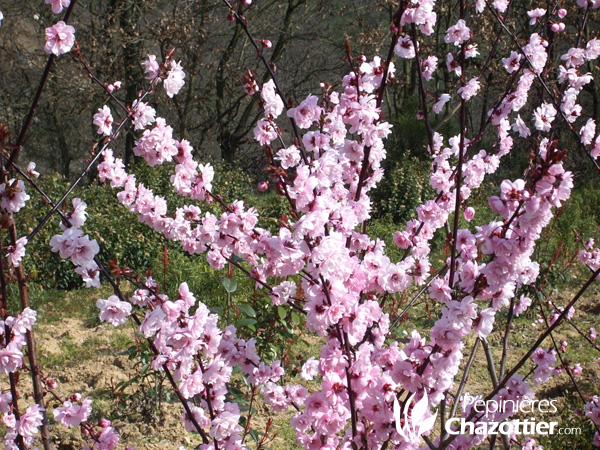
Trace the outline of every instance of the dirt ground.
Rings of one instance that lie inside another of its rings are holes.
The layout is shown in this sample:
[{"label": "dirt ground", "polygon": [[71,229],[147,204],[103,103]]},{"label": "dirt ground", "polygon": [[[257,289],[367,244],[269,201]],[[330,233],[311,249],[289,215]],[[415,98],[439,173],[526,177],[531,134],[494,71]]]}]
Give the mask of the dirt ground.
[{"label": "dirt ground", "polygon": [[[105,324],[92,328],[88,327],[81,319],[67,318],[59,325],[43,324],[36,327],[40,358],[51,362],[59,356],[61,363],[60,370],[50,370],[47,374],[58,381],[57,393],[65,397],[77,392],[94,399],[93,407],[105,410],[116,404],[116,395],[111,393],[117,390],[117,385],[128,380],[136,375],[135,361],[128,359],[127,349],[119,350],[110,342],[122,335],[123,331]],[[132,445],[139,450],[166,450],[195,447],[200,441],[186,431],[180,419],[184,410],[178,402],[164,402],[152,417],[142,418],[137,413],[127,417],[127,410],[122,418],[113,420],[111,425],[120,432],[122,444]],[[67,430],[60,426],[52,426],[52,432],[57,450],[79,450],[84,446],[84,442],[78,429]],[[135,391],[129,388],[124,390],[123,395],[136,395]],[[63,361],[65,352],[70,353],[67,359]],[[133,421],[129,418],[139,419]]]}]

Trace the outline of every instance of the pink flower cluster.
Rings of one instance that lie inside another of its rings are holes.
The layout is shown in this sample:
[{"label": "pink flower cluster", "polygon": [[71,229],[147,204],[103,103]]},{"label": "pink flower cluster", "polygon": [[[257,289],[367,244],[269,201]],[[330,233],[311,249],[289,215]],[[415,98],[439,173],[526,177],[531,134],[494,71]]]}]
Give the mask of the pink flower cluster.
[{"label": "pink flower cluster", "polygon": [[[454,285],[450,285],[449,271],[430,285],[430,295],[442,303],[442,314],[431,331],[430,341],[415,332],[405,348],[385,344],[390,322],[377,300],[377,294],[404,292],[412,283],[423,284],[430,272],[430,240],[455,209],[456,157],[461,150],[460,137],[450,138],[447,147],[439,134],[434,134],[431,184],[440,195],[417,208],[418,218],[397,234],[394,242],[408,253],[400,262],[391,262],[382,243],[354,230],[371,215],[368,194],[382,177],[381,162],[385,156],[384,140],[392,127],[380,118],[374,95],[384,77],[377,60],[344,77],[343,92],[330,92],[320,97],[311,95],[286,113],[304,133],[299,146],[283,146],[273,154],[283,170],[294,174],[285,188],[298,219],[290,222],[275,235],[257,227],[257,213],[234,201],[219,218],[194,206],[185,206],[169,216],[166,201],[135,182],[135,176],[125,172],[123,163],[108,151],[99,169],[101,180],[122,189],[117,197],[145,223],[181,244],[190,254],[205,252],[212,267],[220,270],[234,255],[250,263],[257,281],[279,280],[269,293],[275,304],[296,303],[296,284],[285,278],[303,271],[301,284],[308,329],[326,338],[316,372],[309,372],[320,380],[322,388],[302,401],[305,392],[293,386],[283,387],[263,376],[263,394],[276,411],[294,405],[301,410],[291,422],[304,448],[345,446],[354,439],[365,439],[370,448],[380,448],[387,440],[397,445],[405,441],[394,429],[392,410],[394,394],[399,388],[422,396],[425,389],[431,406],[437,405],[452,386],[463,356],[464,339],[472,333],[483,340],[492,332],[496,312],[507,307],[521,286],[534,282],[539,268],[531,258],[536,240],[552,217],[552,208],[559,207],[568,198],[573,184],[571,174],[563,169],[561,155],[546,139],[541,141],[535,178],[502,182],[499,196],[490,199],[490,207],[503,218],[477,228],[475,232],[465,229],[458,230]],[[162,119],[135,144],[150,166],[175,160],[175,174],[171,179],[176,192],[191,199],[209,200],[213,170],[192,160],[190,144],[173,140],[171,128]],[[535,73],[524,70],[515,89],[490,114],[501,144],[493,152],[482,150],[472,155],[468,139],[463,146],[463,182],[460,192],[461,204],[482,184],[485,175],[496,172],[500,159],[514,147],[508,116],[524,107]],[[282,111],[282,103],[270,82],[261,89],[264,116],[255,130],[256,141],[272,146],[281,133],[274,120]],[[147,316],[141,329],[146,336],[154,336],[170,313],[175,317],[186,308],[184,303],[174,307],[164,299]],[[182,392],[197,392],[205,375],[192,365],[182,385]],[[460,92],[466,100],[477,94],[477,79],[472,79]],[[515,378],[513,396],[529,395],[529,384]],[[515,313],[521,313],[532,303],[525,296],[515,305]],[[198,421],[208,426],[207,405],[202,405]],[[365,157],[371,172],[359,182]],[[146,304],[147,294],[136,295],[130,301]],[[465,437],[465,444],[475,445],[475,440]],[[488,308],[480,308],[479,301],[487,302]],[[347,425],[354,419],[356,431]],[[170,352],[161,361],[170,361]]]},{"label": "pink flower cluster", "polygon": [[214,443],[206,443],[199,448],[206,450],[214,448],[241,448],[243,429],[239,426],[240,412],[237,404],[226,401],[227,387],[235,367],[239,367],[251,384],[264,387],[265,400],[278,410],[285,409],[293,402],[301,406],[307,391],[299,386],[282,388],[275,384],[284,373],[278,360],[270,365],[260,361],[255,351],[255,340],[237,339],[235,327],[229,326],[222,330],[218,327],[218,317],[210,312],[203,303],[198,302],[186,283],[179,285],[178,300],[172,301],[165,295],[156,293],[157,285],[151,278],[147,278],[143,287],[138,288],[126,303],[113,296],[107,300],[98,300],[102,310],[100,318],[119,326],[131,311],[133,305],[146,312],[139,329],[140,333],[151,340],[158,351],[151,364],[154,370],[170,369],[183,397],[189,401],[188,406],[193,418],[186,413],[183,418],[187,430],[201,433],[212,438]]},{"label": "pink flower cluster", "polygon": [[545,383],[555,371],[554,365],[556,364],[556,353],[554,349],[549,349],[545,350],[542,348],[538,348],[531,357],[533,361],[537,366],[534,372],[533,380],[536,385]]},{"label": "pink flower cluster", "polygon": [[588,266],[588,268],[594,272],[600,268],[600,251],[595,246],[595,242],[593,238],[590,238],[585,245],[585,249],[580,251],[578,255],[579,260]]},{"label": "pink flower cluster", "polygon": [[94,260],[99,251],[99,247],[96,240],[91,240],[80,228],[85,223],[87,212],[86,213],[87,204],[77,197],[72,201],[73,207],[71,211],[67,212],[66,216],[71,225],[68,229],[61,222],[61,227],[64,231],[62,235],[54,235],[50,241],[51,248],[53,252],[58,252],[61,258],[65,259],[70,258],[73,264],[77,266],[76,273],[80,274],[87,287],[100,287],[99,269]]},{"label": "pink flower cluster", "polygon": [[166,72],[166,78],[159,80],[164,82],[164,86],[166,94],[171,98],[178,93],[185,83],[185,73],[180,63],[170,59],[164,63],[163,69],[157,60],[155,55],[148,55],[148,59],[143,62],[142,64],[144,68],[147,80],[152,81]]},{"label": "pink flower cluster", "polygon": [[87,397],[79,404],[74,404],[73,401],[69,400],[64,401],[60,407],[54,408],[53,414],[55,420],[61,423],[64,427],[68,428],[74,426],[79,426],[81,423],[86,421],[91,413],[92,409],[91,405],[93,401]]},{"label": "pink flower cluster", "polygon": [[[258,227],[258,212],[238,201],[225,205],[219,217],[192,203],[170,212],[167,201],[136,181],[109,149],[98,168],[100,180],[120,190],[117,197],[139,220],[182,246],[189,254],[205,253],[211,267],[218,270],[239,257],[250,267],[250,277],[264,286],[274,305],[290,305],[306,312],[306,329],[324,338],[319,358],[305,362],[303,377],[316,380],[320,387],[310,394],[303,387],[278,385],[284,371],[277,361],[267,366],[256,357],[254,340],[237,339],[235,327],[218,328],[217,317],[197,301],[184,282],[175,301],[157,291],[157,285],[150,278],[127,300],[115,296],[98,300],[101,319],[119,326],[137,307],[146,312],[139,333],[152,340],[158,352],[151,365],[156,370],[169,368],[188,406],[184,421],[187,430],[200,432],[206,442],[199,448],[241,448],[240,408],[225,397],[234,367],[239,367],[250,383],[261,388],[266,402],[277,412],[292,406],[297,410],[291,422],[298,441],[305,449],[364,448],[418,449],[421,437],[400,435],[395,427],[392,405],[404,395],[428,401],[424,421],[454,387],[468,336],[484,342],[494,328],[497,313],[509,310],[519,317],[533,302],[521,290],[536,281],[540,268],[534,257],[534,247],[555,213],[570,197],[574,177],[563,165],[567,152],[558,148],[553,132],[560,119],[574,125],[584,113],[578,98],[592,77],[579,71],[600,55],[600,40],[590,40],[584,48],[571,48],[563,55],[557,78],[561,98],[551,98],[527,108],[533,84],[548,72],[548,42],[535,32],[523,41],[526,45],[501,60],[512,80],[504,96],[488,113],[494,144],[486,147],[465,132],[447,139],[433,130],[430,137],[431,185],[438,195],[417,207],[417,217],[394,235],[394,242],[406,254],[395,262],[386,254],[385,243],[360,231],[373,210],[369,194],[383,177],[384,142],[392,127],[383,119],[378,89],[394,77],[394,65],[361,57],[359,67],[344,77],[339,92],[324,86],[321,95],[310,95],[285,113],[300,133],[290,139],[276,123],[286,108],[273,80],[259,88],[253,76],[246,79],[246,90],[258,94],[264,113],[254,129],[254,138],[271,156],[276,186],[290,199],[291,215],[276,233]],[[503,180],[496,195],[489,198],[489,207],[496,216],[490,222],[455,231],[452,256],[428,287],[429,296],[438,303],[440,313],[428,336],[414,331],[405,346],[390,340],[390,318],[385,309],[386,299],[415,285],[424,285],[432,273],[431,242],[437,230],[447,225],[451,215],[463,211],[468,223],[476,216],[468,202],[473,192],[482,186],[485,176],[496,172],[502,159],[531,134],[528,123],[537,131],[530,168],[522,179]],[[212,201],[213,167],[194,161],[191,144],[173,138],[173,129],[146,104],[138,100],[130,109],[135,129],[144,129],[133,150],[151,166],[174,162],[174,172],[170,180],[176,193],[191,200]],[[445,32],[445,41],[461,49],[446,56],[446,69],[461,77],[455,93],[465,104],[480,93],[480,79],[467,62],[480,56],[470,28],[462,17]],[[89,261],[94,249],[76,225],[52,240],[53,250],[78,262]],[[163,76],[167,95],[173,96],[185,82],[181,64],[171,61],[161,66],[152,55],[143,63],[148,80]],[[415,25],[424,36],[433,33],[437,17],[431,0],[410,3],[399,20],[400,26]],[[557,373],[555,350],[539,348],[533,353],[535,386]],[[523,376],[516,373],[494,397],[499,400],[531,400],[535,394]],[[393,26],[396,56],[417,59],[421,50],[414,36]],[[589,147],[592,158],[600,155],[600,138],[591,117],[581,129],[581,144]],[[438,56],[428,56],[419,65],[424,82],[430,82],[438,66]],[[457,436],[451,448],[469,449],[482,443],[486,435]],[[579,256],[593,270],[600,266],[600,258],[591,243]],[[453,96],[443,93],[433,97],[432,111],[439,115]],[[503,421],[513,416],[511,411],[498,411],[476,420]],[[509,2],[496,0],[492,8],[505,13]],[[554,306],[549,323],[554,324],[564,309]],[[529,17],[535,21],[547,13],[533,10]],[[97,120],[105,128],[108,116],[104,110]],[[481,13],[485,3],[479,0],[474,7]],[[470,408],[463,408],[463,418],[472,414]],[[596,414],[597,400],[587,411]],[[571,372],[581,373],[577,363]]]},{"label": "pink flower cluster", "polygon": [[[97,427],[88,421],[92,411],[92,401],[88,396],[82,400],[82,396],[77,393],[61,401],[60,406],[55,406],[53,412],[55,421],[59,423],[66,428],[76,427],[80,427],[83,435],[87,437],[86,449],[105,450],[113,450],[117,447],[120,437],[112,426],[110,421],[105,419],[100,419]],[[133,446],[127,448],[134,450]],[[55,393],[55,398],[59,398]]]},{"label": "pink flower cluster", "polygon": [[[27,343],[26,333],[32,329],[37,317],[36,311],[26,307],[18,316],[8,316],[4,321],[0,321],[0,373],[11,374],[17,372],[22,365],[24,356],[22,349]],[[30,447],[33,443],[39,427],[42,423],[42,416],[40,406],[36,404],[29,406],[25,412],[21,414],[19,420],[15,416],[10,392],[5,393],[0,390],[0,411],[3,415],[1,419],[7,431],[3,437],[4,449],[18,450],[15,440],[20,435],[26,447]]]},{"label": "pink flower cluster", "polygon": [[[18,420],[12,412],[4,412],[3,422],[6,427],[6,433],[4,437],[4,448],[8,450],[18,450],[19,448],[15,442],[18,436],[22,437],[25,448],[29,448],[33,445],[35,436],[38,432],[39,427],[42,425],[43,416],[42,415],[42,410],[39,405],[33,404],[22,414]],[[4,400],[11,401],[8,393],[9,398]]]},{"label": "pink flower cluster", "polygon": [[15,213],[25,206],[26,201],[30,199],[30,197],[25,190],[25,183],[21,180],[12,179],[5,183],[0,183],[0,199],[1,197],[0,205],[7,213]]},{"label": "pink flower cluster", "polygon": [[21,367],[23,360],[22,348],[26,343],[26,332],[31,330],[36,320],[37,312],[29,308],[25,308],[17,317],[9,316],[4,321],[0,321],[0,372],[7,374],[16,372]]}]

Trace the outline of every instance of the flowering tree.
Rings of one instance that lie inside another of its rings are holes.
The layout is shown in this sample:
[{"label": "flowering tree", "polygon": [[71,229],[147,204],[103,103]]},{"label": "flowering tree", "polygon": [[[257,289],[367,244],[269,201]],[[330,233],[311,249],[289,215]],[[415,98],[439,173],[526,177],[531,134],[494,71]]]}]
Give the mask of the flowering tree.
[{"label": "flowering tree", "polygon": [[[252,2],[224,3],[224,16],[243,30],[270,78],[260,84],[254,71],[246,74],[243,89],[261,103],[263,113],[253,130],[269,161],[268,173],[277,190],[290,204],[276,233],[260,228],[255,208],[218,196],[212,165],[195,161],[189,141],[176,139],[172,128],[147,101],[158,88],[175,97],[186,81],[185,64],[171,52],[162,60],[151,54],[143,63],[147,82],[131,105],[119,99],[120,81],[100,81],[76,44],[74,28],[67,24],[76,0],[45,0],[63,19],[46,29],[47,66],[29,114],[15,142],[8,145],[6,132],[1,136],[5,152],[2,191],[3,224],[12,242],[1,273],[3,328],[0,368],[8,377],[8,388],[1,396],[6,448],[31,448],[38,430],[45,448],[52,447],[47,421],[50,409],[43,397],[46,391],[60,404],[50,412],[58,424],[81,427],[92,449],[114,449],[120,439],[109,421],[89,422],[92,400],[79,394],[59,395],[55,381],[45,377],[36,360],[33,330],[36,313],[29,308],[25,273],[21,261],[27,246],[53,214],[60,214],[64,231],[49,241],[53,251],[70,260],[89,287],[99,287],[101,276],[114,287],[114,295],[97,301],[101,320],[116,326],[133,320],[153,351],[152,369],[164,372],[182,405],[186,430],[201,435],[200,449],[245,449],[250,419],[242,423],[240,406],[226,395],[235,369],[240,369],[254,395],[259,390],[274,412],[295,408],[292,424],[298,443],[306,449],[414,449],[465,449],[496,442],[499,423],[503,447],[537,448],[535,440],[519,431],[518,409],[497,406],[535,403],[535,389],[560,368],[573,380],[582,367],[565,365],[554,336],[600,273],[600,252],[588,240],[578,257],[590,270],[587,279],[567,304],[539,303],[541,330],[535,341],[509,364],[508,357],[514,318],[534,306],[529,294],[544,274],[532,256],[544,229],[569,198],[575,182],[563,163],[570,152],[580,152],[596,169],[600,146],[594,119],[586,115],[585,87],[593,81],[590,69],[600,54],[600,41],[585,34],[598,4],[579,0],[577,5],[555,4],[527,11],[529,25],[518,36],[513,1],[459,3],[446,29],[439,29],[434,1],[400,2],[392,16],[387,53],[382,57],[355,56],[347,44],[348,71],[338,90],[326,83],[297,104],[287,99],[266,56],[271,42],[253,37],[249,21],[237,11]],[[125,267],[105,268],[96,257],[100,247],[81,230],[86,220],[86,204],[75,197],[70,213],[59,209],[91,167],[97,164],[99,179],[117,190],[117,198],[137,219],[180,245],[190,255],[204,254],[211,267],[219,271],[230,263],[267,293],[274,305],[291,308],[303,315],[306,328],[321,339],[319,359],[308,360],[300,370],[305,378],[317,378],[320,386],[312,393],[302,386],[281,383],[285,372],[280,362],[265,363],[257,354],[254,340],[239,338],[234,326],[224,323],[182,283],[175,298],[169,298],[152,277],[141,277]],[[56,203],[36,185],[34,167],[22,170],[16,161],[53,62],[70,51],[105,94],[108,102],[92,118],[102,138],[87,168]],[[425,123],[427,148],[431,158],[431,185],[437,194],[416,209],[417,216],[392,237],[403,257],[391,260],[382,241],[367,234],[372,207],[369,195],[382,179],[386,139],[394,130],[382,115],[387,85],[393,81],[399,60],[415,64],[421,108],[417,118]],[[128,172],[116,149],[118,135],[131,125],[139,134],[132,151],[150,166],[170,164],[172,189],[190,203],[175,210]],[[494,219],[469,228],[477,213],[470,199],[488,176],[497,171],[504,157],[523,148],[530,154],[523,178],[503,181],[488,203]],[[402,346],[393,328],[424,294],[439,304],[440,313],[431,329],[414,331]],[[28,236],[19,237],[15,223],[33,188],[52,205],[48,215]],[[468,403],[465,389],[478,347],[483,347],[490,376],[490,391]],[[35,403],[24,410],[17,394],[18,373],[25,370],[31,374]],[[438,230],[446,231],[449,253],[439,268],[431,259],[431,242]],[[20,289],[21,311],[11,315],[6,290],[7,270],[14,271]],[[477,94],[496,95],[479,127],[473,127],[468,111],[481,107]],[[493,22],[494,37],[487,48],[478,48],[477,21]],[[594,428],[600,427],[599,397],[587,398],[578,390]],[[456,81],[451,92],[436,92],[432,82],[440,71]],[[438,30],[450,51],[444,56],[427,53]],[[400,312],[394,297],[415,287],[416,295]],[[496,332],[503,343],[498,361],[486,338]],[[439,130],[448,121],[457,122],[457,135],[444,137]],[[124,295],[114,277],[136,284],[133,295]],[[203,202],[220,204],[221,216],[201,210]],[[498,88],[489,75],[494,73],[505,82]],[[264,447],[270,424],[256,447]],[[478,407],[494,403],[496,409]],[[600,445],[598,431],[593,444]]]}]

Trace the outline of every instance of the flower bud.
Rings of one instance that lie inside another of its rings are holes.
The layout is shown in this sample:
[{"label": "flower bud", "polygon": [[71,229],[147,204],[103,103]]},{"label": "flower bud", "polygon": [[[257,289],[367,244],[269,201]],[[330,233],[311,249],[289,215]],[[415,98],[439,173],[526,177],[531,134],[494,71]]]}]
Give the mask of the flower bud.
[{"label": "flower bud", "polygon": [[469,222],[474,218],[475,212],[474,208],[472,207],[466,207],[464,211],[464,217],[467,222]]},{"label": "flower bud", "polygon": [[106,428],[110,426],[111,425],[111,421],[106,419],[100,419],[99,424],[102,428]]}]

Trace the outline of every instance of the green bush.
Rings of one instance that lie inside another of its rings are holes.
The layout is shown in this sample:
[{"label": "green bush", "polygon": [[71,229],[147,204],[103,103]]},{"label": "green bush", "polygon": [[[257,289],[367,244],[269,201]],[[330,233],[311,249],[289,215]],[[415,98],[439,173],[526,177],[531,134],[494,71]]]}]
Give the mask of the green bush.
[{"label": "green bush", "polygon": [[374,214],[377,219],[388,215],[396,224],[403,224],[416,216],[415,208],[428,199],[434,197],[434,191],[429,185],[429,163],[422,161],[415,157],[404,155],[394,162],[392,166],[386,170],[386,174],[373,194]]},{"label": "green bush", "polygon": [[[99,260],[106,265],[109,259],[117,258],[123,263],[137,270],[143,270],[151,264],[156,254],[163,246],[159,235],[138,222],[116,199],[114,190],[104,185],[93,183],[75,191],[62,208],[65,212],[71,208],[71,198],[79,197],[88,204],[88,219],[83,229],[92,238],[97,240],[100,247]],[[74,272],[75,266],[68,260],[62,260],[58,254],[51,252],[49,243],[53,235],[62,233],[58,213],[44,225],[44,226],[28,245],[24,263],[25,270],[32,281],[44,288],[73,289],[82,286],[81,277]],[[30,233],[52,208],[36,193],[30,192],[31,199],[15,217],[18,230],[22,234]],[[70,183],[62,177],[51,175],[40,179],[39,184],[46,193],[55,199],[68,189]]]}]

